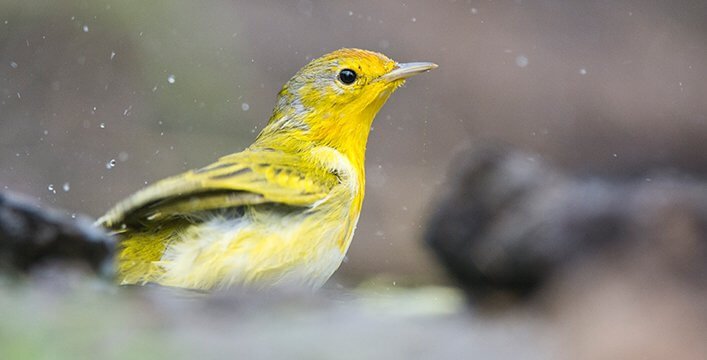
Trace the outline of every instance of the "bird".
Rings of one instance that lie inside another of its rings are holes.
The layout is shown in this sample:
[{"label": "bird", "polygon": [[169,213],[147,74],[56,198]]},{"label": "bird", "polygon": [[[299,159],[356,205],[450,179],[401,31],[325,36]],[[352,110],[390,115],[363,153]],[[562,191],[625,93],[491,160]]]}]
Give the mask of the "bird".
[{"label": "bird", "polygon": [[118,252],[116,258],[116,281],[122,285],[158,284],[163,286],[205,291],[235,287],[270,288],[280,286],[319,289],[340,266],[351,243],[361,210],[365,189],[365,150],[373,119],[394,91],[402,86],[409,77],[437,68],[436,64],[428,62],[399,63],[378,52],[352,48],[343,48],[314,59],[298,71],[280,90],[270,119],[251,145],[243,151],[222,157],[212,164],[158,181],[119,202],[95,223],[111,231],[118,240]]}]

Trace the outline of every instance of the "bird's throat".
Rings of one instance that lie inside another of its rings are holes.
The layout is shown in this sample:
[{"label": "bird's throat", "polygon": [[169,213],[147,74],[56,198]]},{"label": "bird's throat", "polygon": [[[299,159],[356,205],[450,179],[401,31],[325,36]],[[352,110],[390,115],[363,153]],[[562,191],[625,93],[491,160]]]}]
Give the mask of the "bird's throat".
[{"label": "bird's throat", "polygon": [[360,179],[364,179],[365,154],[368,138],[374,118],[393,92],[394,88],[389,88],[381,92],[373,99],[367,99],[358,104],[350,104],[339,109],[323,109],[315,107],[306,107],[296,112],[287,112],[276,109],[268,125],[259,136],[254,145],[265,146],[288,152],[301,152],[315,147],[324,146],[335,149],[345,156],[355,168]]}]

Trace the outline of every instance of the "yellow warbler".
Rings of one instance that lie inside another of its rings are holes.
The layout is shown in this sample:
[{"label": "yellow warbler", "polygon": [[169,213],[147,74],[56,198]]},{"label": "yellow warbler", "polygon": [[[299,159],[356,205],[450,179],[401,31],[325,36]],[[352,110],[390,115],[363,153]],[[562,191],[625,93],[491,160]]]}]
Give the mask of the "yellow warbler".
[{"label": "yellow warbler", "polygon": [[239,285],[264,287],[283,284],[319,288],[340,265],[352,239],[364,197],[364,162],[366,143],[373,119],[392,92],[403,84],[408,77],[436,68],[434,63],[397,63],[379,53],[356,49],[340,49],[312,61],[291,78],[280,91],[272,116],[253,144],[244,151],[223,157],[211,165],[159,181],[119,203],[97,222],[115,231],[121,240],[117,262],[119,283],[124,284],[158,283],[162,285],[204,290]]}]

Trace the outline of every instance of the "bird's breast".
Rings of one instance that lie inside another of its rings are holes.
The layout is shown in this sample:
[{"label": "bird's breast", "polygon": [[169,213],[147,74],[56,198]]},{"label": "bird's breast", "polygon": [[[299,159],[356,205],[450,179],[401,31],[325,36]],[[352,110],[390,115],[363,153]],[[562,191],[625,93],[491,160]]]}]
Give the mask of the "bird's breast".
[{"label": "bird's breast", "polygon": [[241,216],[229,217],[222,214],[193,225],[168,246],[158,265],[164,270],[160,283],[173,286],[206,289],[239,285],[252,285],[260,287],[288,285],[318,288],[329,278],[340,265],[351,242],[359,215],[363,196],[361,175],[348,158],[333,148],[319,147],[312,150],[312,160],[337,175],[339,182],[332,187],[324,198],[306,207],[292,207],[283,209],[273,205],[263,204],[248,206]]}]

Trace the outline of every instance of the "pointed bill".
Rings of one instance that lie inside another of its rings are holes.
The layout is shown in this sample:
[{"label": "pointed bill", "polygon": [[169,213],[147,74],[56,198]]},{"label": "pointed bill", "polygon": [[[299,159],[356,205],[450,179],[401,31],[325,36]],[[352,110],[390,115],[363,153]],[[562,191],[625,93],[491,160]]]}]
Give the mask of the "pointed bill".
[{"label": "pointed bill", "polygon": [[395,69],[384,75],[379,78],[385,81],[390,82],[398,80],[406,79],[412,76],[434,69],[439,66],[435,64],[430,62],[413,62],[409,63],[399,63]]}]

